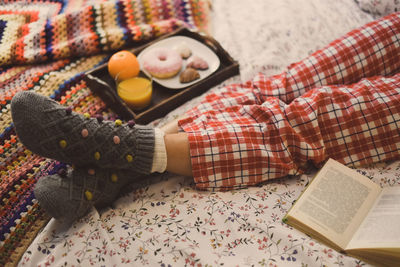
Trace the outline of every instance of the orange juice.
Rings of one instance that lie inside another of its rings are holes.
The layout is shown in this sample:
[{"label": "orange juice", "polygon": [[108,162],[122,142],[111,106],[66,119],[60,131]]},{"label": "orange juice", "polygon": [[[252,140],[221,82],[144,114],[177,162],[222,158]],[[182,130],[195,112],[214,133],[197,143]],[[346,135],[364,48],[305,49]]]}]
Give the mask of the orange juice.
[{"label": "orange juice", "polygon": [[150,104],[152,95],[152,81],[148,79],[140,77],[135,77],[133,78],[127,79],[120,82],[117,87],[117,92],[120,97],[127,105],[133,109],[142,109],[146,107]]}]

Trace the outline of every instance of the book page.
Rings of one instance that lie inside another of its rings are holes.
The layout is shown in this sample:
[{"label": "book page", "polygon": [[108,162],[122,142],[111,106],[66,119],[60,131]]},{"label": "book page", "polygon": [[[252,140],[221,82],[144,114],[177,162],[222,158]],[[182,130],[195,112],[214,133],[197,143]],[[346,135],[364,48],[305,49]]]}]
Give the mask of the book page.
[{"label": "book page", "polygon": [[393,187],[388,187],[384,189],[371,210],[352,239],[348,246],[349,249],[360,248],[400,248],[400,186]]},{"label": "book page", "polygon": [[295,218],[344,249],[368,212],[382,189],[366,177],[351,169],[335,161],[330,159],[320,171],[289,213],[289,215]]}]

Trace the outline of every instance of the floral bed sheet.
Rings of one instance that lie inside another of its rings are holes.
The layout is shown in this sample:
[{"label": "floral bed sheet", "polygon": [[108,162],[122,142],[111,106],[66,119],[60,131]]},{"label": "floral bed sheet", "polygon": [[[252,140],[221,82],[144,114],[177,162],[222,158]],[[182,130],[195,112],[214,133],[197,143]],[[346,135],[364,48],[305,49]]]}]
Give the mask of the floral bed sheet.
[{"label": "floral bed sheet", "polygon": [[[19,262],[19,266],[143,266],[362,266],[370,266],[359,260],[339,253],[283,223],[282,218],[314,176],[314,171],[308,174],[271,181],[261,186],[229,192],[207,192],[194,189],[191,178],[164,173],[143,178],[142,184],[135,184],[116,201],[113,206],[103,210],[92,210],[89,215],[67,228],[52,219],[27,250]],[[360,10],[355,1],[347,0],[334,1],[256,0],[246,2],[231,0],[227,1],[215,0],[212,4],[213,11],[212,34],[233,57],[240,62],[241,74],[212,89],[216,90],[226,84],[245,81],[260,71],[274,74],[282,70],[290,63],[299,60],[355,27],[360,26],[374,18]],[[382,186],[400,185],[400,162],[396,161],[357,169],[363,174]],[[162,126],[181,114],[199,101],[200,97],[189,102],[152,124]]]}]

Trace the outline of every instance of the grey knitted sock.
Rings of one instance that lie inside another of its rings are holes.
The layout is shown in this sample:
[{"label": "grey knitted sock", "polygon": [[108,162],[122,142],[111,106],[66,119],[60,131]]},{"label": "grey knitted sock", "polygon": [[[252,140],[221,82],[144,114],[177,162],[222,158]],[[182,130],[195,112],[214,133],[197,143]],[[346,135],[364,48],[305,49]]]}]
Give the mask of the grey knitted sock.
[{"label": "grey knitted sock", "polygon": [[109,205],[116,199],[122,187],[126,185],[139,177],[139,175],[129,171],[113,170],[107,169],[79,167],[75,169],[61,169],[64,173],[46,176],[39,179],[34,189],[34,194],[40,205],[49,215],[67,224],[69,224],[78,219],[86,215],[93,206],[102,207]]},{"label": "grey knitted sock", "polygon": [[136,172],[147,174],[151,171],[154,149],[154,128],[136,125],[132,123],[123,124],[119,119],[114,122],[108,121],[103,121],[102,117],[92,118],[87,114],[78,114],[49,98],[30,91],[16,93],[11,102],[12,117],[17,134],[21,142],[31,151],[44,157],[55,159],[62,162],[74,164],[78,166],[95,165],[104,168],[130,169]]}]

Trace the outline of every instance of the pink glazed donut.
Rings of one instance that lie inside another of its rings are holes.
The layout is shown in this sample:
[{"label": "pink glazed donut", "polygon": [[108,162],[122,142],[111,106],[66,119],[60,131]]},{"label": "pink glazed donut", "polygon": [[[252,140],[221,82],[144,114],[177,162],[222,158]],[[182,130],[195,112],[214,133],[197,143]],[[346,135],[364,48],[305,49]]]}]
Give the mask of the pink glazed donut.
[{"label": "pink glazed donut", "polygon": [[161,48],[155,48],[146,53],[143,57],[143,66],[145,70],[153,76],[160,79],[164,79],[169,78],[174,76],[181,70],[182,64],[182,59],[178,52],[172,49],[159,47]]}]

